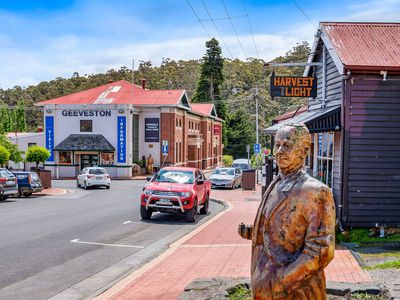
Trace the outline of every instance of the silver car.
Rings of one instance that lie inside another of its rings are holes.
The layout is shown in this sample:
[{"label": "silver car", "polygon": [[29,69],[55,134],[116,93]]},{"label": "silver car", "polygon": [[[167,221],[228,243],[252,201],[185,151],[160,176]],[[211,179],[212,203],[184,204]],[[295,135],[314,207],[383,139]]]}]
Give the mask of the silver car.
[{"label": "silver car", "polygon": [[88,168],[84,168],[81,172],[80,171],[77,177],[77,187],[83,187],[84,189],[88,189],[89,187],[98,186],[103,186],[109,189],[111,184],[110,176],[109,175],[105,169],[100,167],[86,167]]},{"label": "silver car", "polygon": [[0,200],[5,200],[10,196],[12,196],[18,193],[18,184],[17,177],[12,174],[11,172],[6,169],[2,168],[0,168]]},{"label": "silver car", "polygon": [[210,181],[212,185],[212,187],[227,187],[233,189],[236,187],[241,187],[242,183],[242,172],[241,170],[237,168],[227,167],[221,167],[223,168],[218,168],[213,171],[210,177]]}]

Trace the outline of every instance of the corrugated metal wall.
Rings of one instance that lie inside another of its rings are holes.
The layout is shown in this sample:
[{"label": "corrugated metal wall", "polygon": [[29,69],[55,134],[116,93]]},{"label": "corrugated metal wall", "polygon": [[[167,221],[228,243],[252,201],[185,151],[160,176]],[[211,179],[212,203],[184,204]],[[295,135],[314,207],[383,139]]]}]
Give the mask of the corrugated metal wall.
[{"label": "corrugated metal wall", "polygon": [[374,77],[354,78],[347,81],[346,86],[345,129],[344,184],[343,188],[344,206],[344,217],[345,225],[354,226],[373,226],[377,223],[383,225],[400,225],[400,77],[396,78],[389,76],[387,81],[383,81],[381,76]]}]

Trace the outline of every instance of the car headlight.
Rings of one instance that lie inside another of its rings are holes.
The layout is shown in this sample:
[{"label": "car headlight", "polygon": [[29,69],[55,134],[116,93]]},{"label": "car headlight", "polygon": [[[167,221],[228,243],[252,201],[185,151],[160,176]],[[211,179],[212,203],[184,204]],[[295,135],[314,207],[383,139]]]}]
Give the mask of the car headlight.
[{"label": "car headlight", "polygon": [[154,190],[147,189],[146,188],[144,192],[146,196],[148,196],[152,194],[153,194]]},{"label": "car headlight", "polygon": [[187,198],[191,196],[191,192],[180,192],[179,195],[180,197]]}]

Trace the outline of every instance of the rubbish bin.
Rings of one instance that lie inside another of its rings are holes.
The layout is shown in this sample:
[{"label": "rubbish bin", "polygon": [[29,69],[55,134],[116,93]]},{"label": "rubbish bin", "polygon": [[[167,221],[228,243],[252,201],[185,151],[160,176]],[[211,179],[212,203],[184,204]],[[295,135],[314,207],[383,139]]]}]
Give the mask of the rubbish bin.
[{"label": "rubbish bin", "polygon": [[49,170],[38,170],[36,171],[43,185],[43,188],[48,189],[46,188],[51,188],[51,171]]},{"label": "rubbish bin", "polygon": [[256,170],[254,169],[249,169],[247,170],[243,170],[242,173],[242,189],[245,190],[255,190],[256,182]]}]

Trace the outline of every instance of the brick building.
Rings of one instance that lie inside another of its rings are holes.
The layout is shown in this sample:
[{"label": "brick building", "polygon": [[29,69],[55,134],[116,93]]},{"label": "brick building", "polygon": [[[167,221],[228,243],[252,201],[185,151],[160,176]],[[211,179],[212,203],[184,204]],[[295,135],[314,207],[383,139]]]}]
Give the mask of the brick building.
[{"label": "brick building", "polygon": [[[55,177],[74,177],[84,166],[97,165],[105,167],[112,177],[128,177],[132,175],[132,164],[150,156],[154,157],[155,167],[168,165],[187,166],[203,168],[208,168],[220,164],[222,157],[222,120],[218,118],[213,104],[191,104],[185,90],[147,90],[144,81],[141,87],[122,80],[98,87],[38,103],[38,105],[44,107],[45,133],[45,145],[52,155],[46,163],[46,167],[52,170]],[[168,144],[168,155],[162,155],[162,144]]]}]

